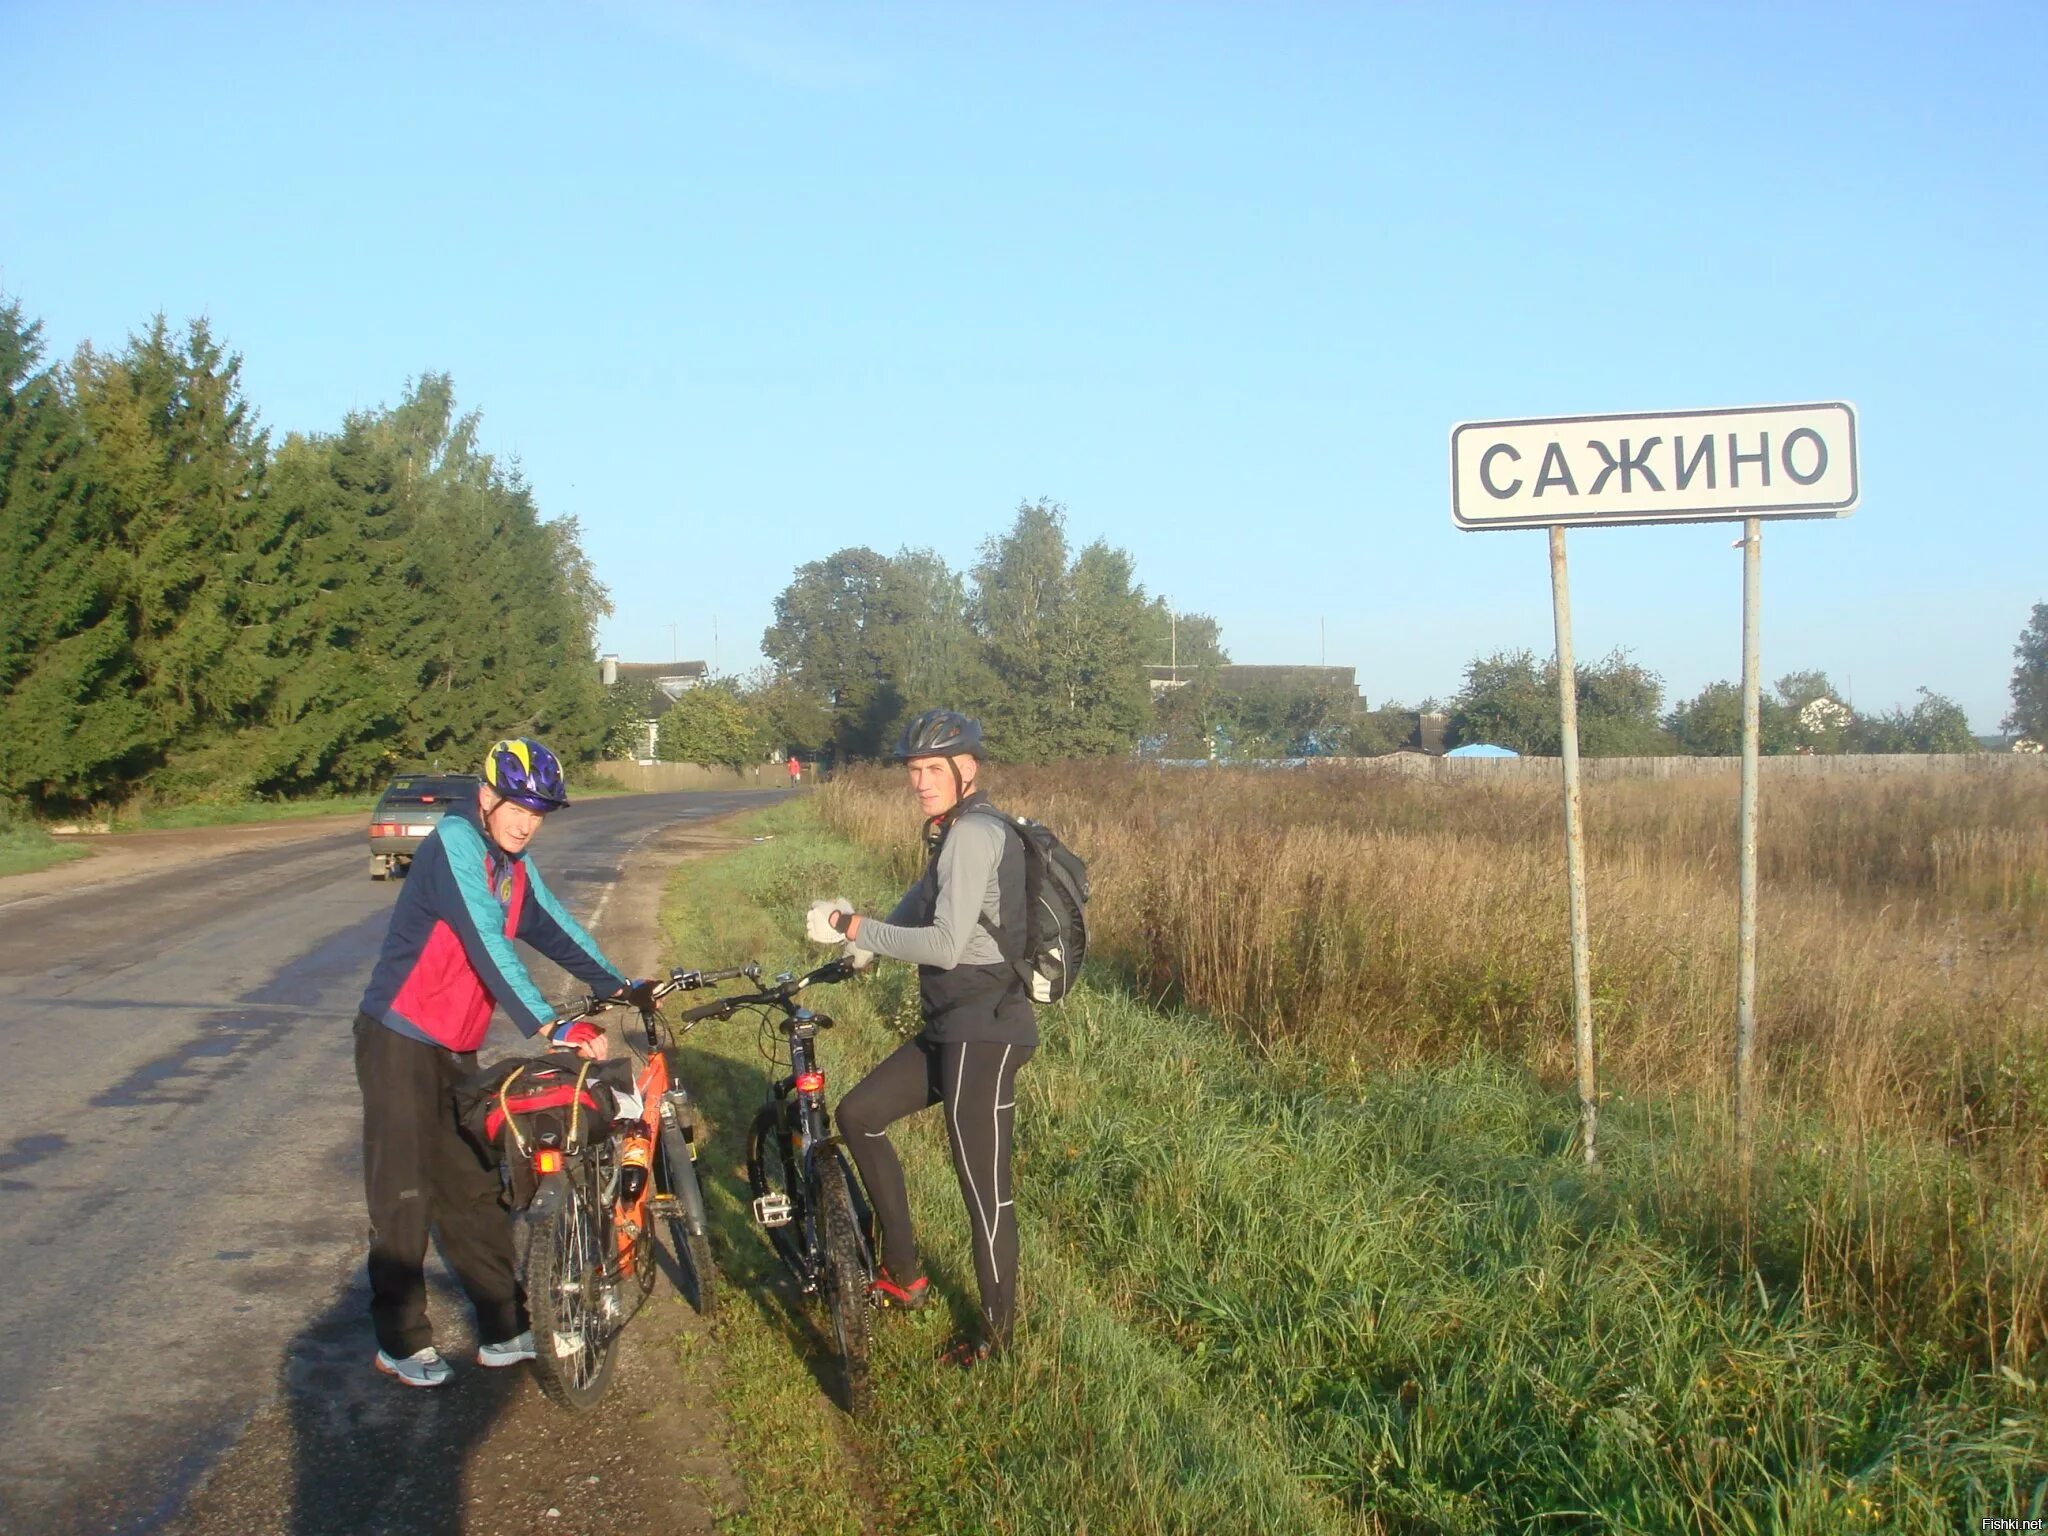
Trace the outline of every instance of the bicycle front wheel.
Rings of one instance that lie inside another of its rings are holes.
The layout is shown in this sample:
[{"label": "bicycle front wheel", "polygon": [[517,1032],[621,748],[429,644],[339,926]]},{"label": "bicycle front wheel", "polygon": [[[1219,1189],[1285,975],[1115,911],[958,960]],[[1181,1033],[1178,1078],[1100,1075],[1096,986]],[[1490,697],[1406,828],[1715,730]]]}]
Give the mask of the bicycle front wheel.
[{"label": "bicycle front wheel", "polygon": [[579,1412],[594,1406],[607,1392],[618,1328],[605,1274],[608,1233],[602,1208],[585,1165],[578,1164],[542,1179],[526,1218],[527,1247],[524,1279],[536,1351],[535,1372],[545,1393],[565,1407]]},{"label": "bicycle front wheel", "polygon": [[791,1135],[781,1104],[769,1103],[759,1111],[750,1128],[747,1146],[748,1181],[756,1221],[763,1226],[776,1252],[798,1281],[801,1290],[810,1291],[816,1278],[808,1274],[803,1248],[804,1193],[793,1155]]},{"label": "bicycle front wheel", "polygon": [[705,1207],[695,1165],[680,1127],[665,1122],[659,1142],[660,1166],[662,1177],[660,1209],[664,1218],[684,1295],[706,1319],[715,1314],[718,1295],[717,1277],[712,1258]]},{"label": "bicycle front wheel", "polygon": [[836,1155],[822,1156],[817,1169],[824,1250],[823,1290],[841,1366],[847,1411],[855,1418],[865,1417],[870,1410],[869,1353],[871,1306],[870,1283],[852,1191],[845,1168]]}]

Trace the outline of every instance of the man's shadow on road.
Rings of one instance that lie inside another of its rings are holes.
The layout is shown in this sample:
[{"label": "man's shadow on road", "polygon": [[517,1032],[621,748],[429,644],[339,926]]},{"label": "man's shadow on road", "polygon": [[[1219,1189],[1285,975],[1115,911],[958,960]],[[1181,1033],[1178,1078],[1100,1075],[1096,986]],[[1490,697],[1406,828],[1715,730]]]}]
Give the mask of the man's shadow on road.
[{"label": "man's shadow on road", "polygon": [[444,1355],[456,1369],[453,1383],[433,1390],[407,1388],[374,1370],[367,1275],[361,1271],[328,1309],[309,1323],[291,1343],[282,1372],[293,1458],[291,1518],[281,1528],[295,1536],[438,1536],[463,1530],[468,1463],[502,1412],[528,1386],[525,1368],[491,1370],[475,1366],[473,1337],[458,1349],[452,1316],[468,1323],[468,1306],[445,1273],[430,1265],[431,1305]]}]

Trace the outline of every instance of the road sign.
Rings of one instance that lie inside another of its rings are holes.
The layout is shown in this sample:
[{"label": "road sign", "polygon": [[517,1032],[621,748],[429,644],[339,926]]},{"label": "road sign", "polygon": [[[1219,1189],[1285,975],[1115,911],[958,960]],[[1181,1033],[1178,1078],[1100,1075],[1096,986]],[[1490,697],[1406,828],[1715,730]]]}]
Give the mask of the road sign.
[{"label": "road sign", "polygon": [[1854,408],[1843,401],[1635,415],[1600,415],[1460,423],[1451,432],[1453,518],[1459,528],[1475,529],[1846,516],[1860,495]]}]

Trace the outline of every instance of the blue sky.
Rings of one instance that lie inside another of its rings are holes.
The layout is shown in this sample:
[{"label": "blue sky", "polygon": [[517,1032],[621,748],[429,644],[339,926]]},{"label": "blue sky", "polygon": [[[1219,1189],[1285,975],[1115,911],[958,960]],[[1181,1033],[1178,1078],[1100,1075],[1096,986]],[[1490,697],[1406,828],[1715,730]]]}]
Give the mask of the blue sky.
[{"label": "blue sky", "polygon": [[[0,289],[22,301],[58,351],[203,313],[245,358],[246,389],[273,432],[333,429],[348,409],[392,402],[421,370],[449,370],[492,450],[519,458],[550,515],[574,514],[618,609],[602,641],[635,660],[694,655],[745,669],[794,566],[847,544],[932,546],[960,568],[1026,497],[1065,502],[1072,534],[1128,547],[1149,590],[1218,617],[1235,659],[1352,663],[1372,701],[1450,695],[1473,654],[1552,644],[1543,534],[1452,529],[1446,436],[1459,419],[1848,399],[1860,408],[1863,506],[1847,521],[1771,525],[1763,543],[1765,676],[1820,666],[1866,710],[1910,702],[1920,684],[1956,697],[1985,731],[2005,712],[2014,640],[2048,587],[2043,495],[2048,12],[2039,6],[765,5],[101,6],[0,0]],[[1682,696],[1739,670],[1740,568],[1728,525],[1590,530],[1571,539],[1579,655],[1626,647]]]}]

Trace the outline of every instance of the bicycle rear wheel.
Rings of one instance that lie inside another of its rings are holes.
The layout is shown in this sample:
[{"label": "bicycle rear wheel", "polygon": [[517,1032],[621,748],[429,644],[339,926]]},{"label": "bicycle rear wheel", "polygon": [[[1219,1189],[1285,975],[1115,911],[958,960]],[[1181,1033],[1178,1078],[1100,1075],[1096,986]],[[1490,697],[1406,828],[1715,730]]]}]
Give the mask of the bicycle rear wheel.
[{"label": "bicycle rear wheel", "polygon": [[824,1251],[823,1292],[842,1369],[847,1411],[855,1418],[865,1417],[871,1406],[869,1362],[871,1276],[866,1262],[852,1190],[844,1165],[835,1154],[822,1157],[817,1167]]},{"label": "bicycle rear wheel", "polygon": [[665,1221],[684,1294],[707,1319],[715,1314],[718,1297],[717,1276],[711,1252],[705,1206],[693,1159],[680,1127],[665,1117],[659,1142],[659,1210]]},{"label": "bicycle rear wheel", "polygon": [[608,1286],[604,1276],[609,1234],[588,1164],[580,1162],[542,1179],[526,1218],[527,1242],[524,1280],[536,1350],[535,1373],[544,1391],[561,1405],[578,1412],[594,1406],[607,1392],[618,1327],[606,1300]]}]

